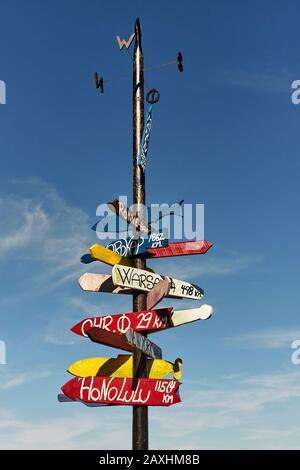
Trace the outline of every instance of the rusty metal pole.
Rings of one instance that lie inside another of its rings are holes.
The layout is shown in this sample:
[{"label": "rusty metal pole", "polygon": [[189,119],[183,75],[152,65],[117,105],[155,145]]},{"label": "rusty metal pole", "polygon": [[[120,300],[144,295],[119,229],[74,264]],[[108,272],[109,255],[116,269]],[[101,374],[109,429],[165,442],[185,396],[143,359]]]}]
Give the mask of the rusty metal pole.
[{"label": "rusty metal pole", "polygon": [[[138,165],[138,158],[144,124],[144,67],[142,45],[142,36],[139,18],[137,18],[135,24],[135,40],[133,62],[133,203],[137,205],[137,213],[142,219],[144,215],[142,208],[139,208],[139,204],[145,206],[145,175]],[[133,406],[132,435],[132,450],[148,450],[148,406]],[[147,357],[136,349],[133,355],[133,370],[135,378],[145,377],[147,372]],[[137,294],[133,296],[133,311],[140,311],[146,309],[146,294]],[[146,265],[142,258],[138,257],[134,261],[134,266],[140,269],[144,269]]]}]

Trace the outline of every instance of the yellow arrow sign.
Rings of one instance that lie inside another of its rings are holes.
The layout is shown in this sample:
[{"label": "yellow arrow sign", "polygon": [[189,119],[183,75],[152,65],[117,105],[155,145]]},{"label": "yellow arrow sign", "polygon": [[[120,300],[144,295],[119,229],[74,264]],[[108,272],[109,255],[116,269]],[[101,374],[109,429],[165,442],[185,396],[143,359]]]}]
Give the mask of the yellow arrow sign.
[{"label": "yellow arrow sign", "polygon": [[[115,252],[105,247],[98,244],[95,244],[91,246],[89,250],[92,257],[109,265],[113,266],[117,264],[120,264],[126,266],[133,267],[134,265],[134,260],[131,258],[129,258],[122,256]],[[148,268],[147,267],[147,271],[154,272],[152,269]]]},{"label": "yellow arrow sign", "polygon": [[[115,358],[91,358],[80,360],[72,364],[67,370],[73,375],[78,377],[101,376],[121,377],[132,378],[133,376],[133,355],[119,355]],[[182,359],[176,359],[174,364],[165,360],[155,359],[147,359],[147,377],[159,379],[163,378],[173,372],[173,378],[177,380],[181,378],[181,373]]]}]

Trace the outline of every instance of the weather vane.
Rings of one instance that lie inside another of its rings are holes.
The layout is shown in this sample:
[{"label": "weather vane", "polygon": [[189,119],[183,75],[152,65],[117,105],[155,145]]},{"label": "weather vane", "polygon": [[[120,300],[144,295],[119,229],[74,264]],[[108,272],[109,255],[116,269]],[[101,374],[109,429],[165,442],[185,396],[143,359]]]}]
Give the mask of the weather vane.
[{"label": "weather vane", "polygon": [[[176,64],[179,71],[183,73],[183,56],[181,51],[178,51],[177,56],[175,60],[160,64],[144,69],[144,72],[160,69],[167,66],[171,65]],[[132,57],[129,51],[131,45],[136,35],[135,32],[130,35],[129,40],[123,39],[122,40],[118,34],[116,37],[120,50],[126,49],[130,56],[132,61]],[[154,88],[148,90],[146,97],[146,101],[150,104],[154,104],[158,102],[160,98],[160,94],[158,90]],[[104,80],[103,76],[99,76],[96,71],[94,75],[95,79],[96,88],[102,94],[104,93]],[[128,76],[128,74],[124,74],[108,79],[105,82],[110,82]]]}]

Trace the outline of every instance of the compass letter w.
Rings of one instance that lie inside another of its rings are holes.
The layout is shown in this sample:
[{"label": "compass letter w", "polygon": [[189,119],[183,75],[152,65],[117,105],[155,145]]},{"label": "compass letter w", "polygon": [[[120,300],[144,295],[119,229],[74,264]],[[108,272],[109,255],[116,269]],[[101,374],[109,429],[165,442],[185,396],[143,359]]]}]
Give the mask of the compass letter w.
[{"label": "compass letter w", "polygon": [[125,39],[122,39],[121,41],[120,36],[117,35],[116,37],[121,51],[125,45],[126,49],[130,49],[129,48],[135,36],[135,33],[132,33],[127,42]]}]

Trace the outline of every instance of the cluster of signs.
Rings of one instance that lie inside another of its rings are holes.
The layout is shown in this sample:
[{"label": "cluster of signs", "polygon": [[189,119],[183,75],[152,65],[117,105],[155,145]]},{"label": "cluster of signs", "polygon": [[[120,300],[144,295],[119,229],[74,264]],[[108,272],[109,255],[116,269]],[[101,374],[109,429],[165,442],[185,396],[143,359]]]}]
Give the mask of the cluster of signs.
[{"label": "cluster of signs", "polygon": [[[99,344],[117,348],[127,352],[114,358],[106,357],[99,357],[83,359],[73,364],[67,369],[74,377],[61,388],[62,392],[58,397],[60,402],[78,401],[90,406],[128,405],[167,406],[180,402],[179,391],[182,361],[179,357],[173,363],[162,359],[162,349],[147,338],[143,333],[151,334],[199,320],[205,320],[211,317],[213,310],[211,306],[204,304],[197,308],[185,310],[176,310],[172,307],[164,308],[155,308],[163,298],[201,300],[204,294],[203,289],[186,281],[160,275],[150,268],[143,270],[134,267],[134,259],[136,255],[148,258],[159,258],[188,255],[205,254],[213,244],[206,240],[169,243],[162,233],[149,233],[151,228],[137,217],[132,215],[128,209],[120,205],[118,199],[109,205],[114,208],[116,216],[123,217],[128,222],[147,234],[137,239],[123,239],[110,243],[105,247],[95,243],[81,259],[82,263],[102,262],[112,266],[111,275],[86,273],[79,278],[79,284],[83,290],[91,292],[103,292],[132,295],[139,292],[147,293],[147,310],[138,312],[122,313],[85,318],[71,328],[72,332]],[[133,378],[133,353],[136,348],[147,356],[147,378]],[[172,379],[165,378],[172,373]]]}]

